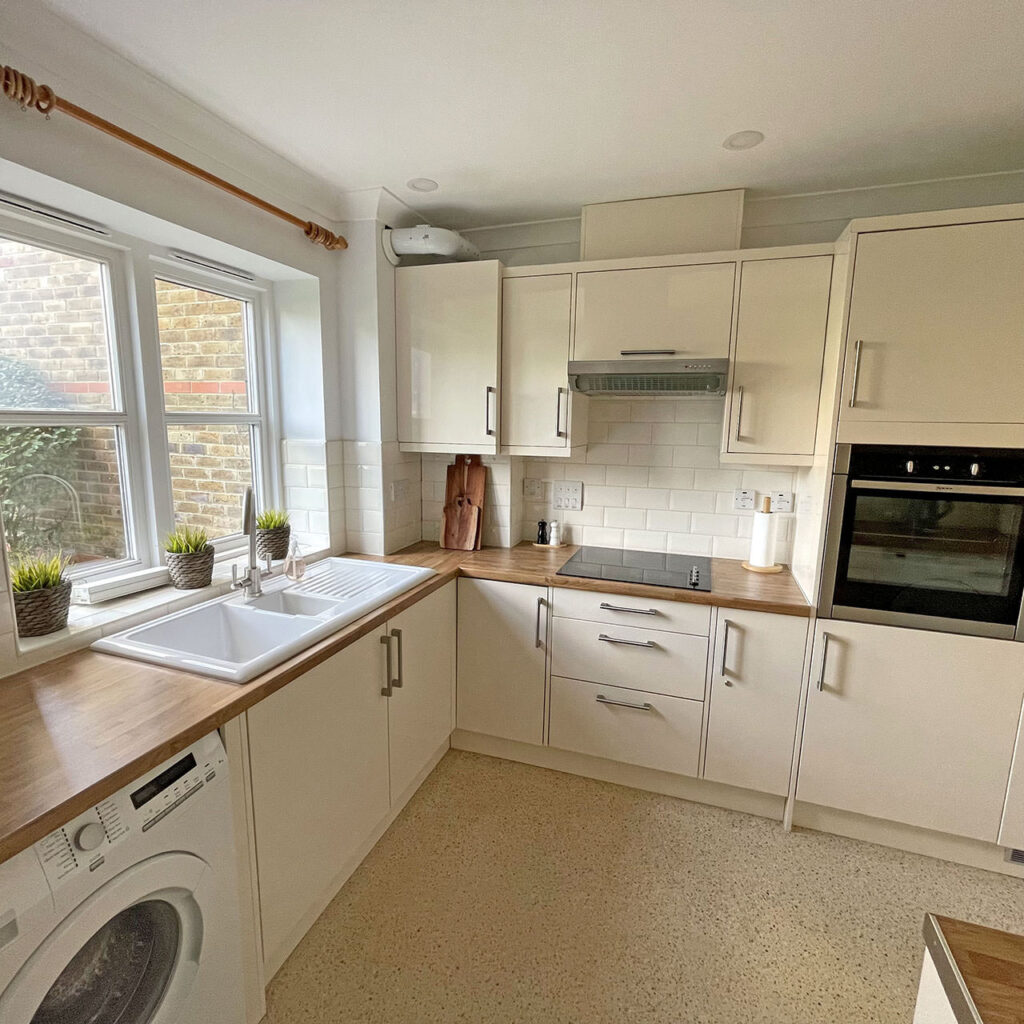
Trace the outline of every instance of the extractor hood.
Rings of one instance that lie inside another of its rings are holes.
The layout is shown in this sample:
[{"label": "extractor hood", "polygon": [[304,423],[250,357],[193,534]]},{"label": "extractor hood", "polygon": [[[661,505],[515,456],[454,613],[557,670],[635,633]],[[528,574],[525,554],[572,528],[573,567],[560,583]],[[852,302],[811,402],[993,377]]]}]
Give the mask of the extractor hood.
[{"label": "extractor hood", "polygon": [[725,396],[729,359],[674,359],[661,360],[645,359],[626,359],[603,361],[569,361],[568,376],[571,389],[582,394],[594,396],[699,398]]}]

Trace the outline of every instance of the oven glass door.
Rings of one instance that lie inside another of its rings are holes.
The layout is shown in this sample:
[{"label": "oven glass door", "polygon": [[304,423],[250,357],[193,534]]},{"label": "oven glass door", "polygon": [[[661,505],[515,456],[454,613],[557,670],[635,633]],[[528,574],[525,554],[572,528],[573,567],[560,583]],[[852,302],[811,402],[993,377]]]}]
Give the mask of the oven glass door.
[{"label": "oven glass door", "polygon": [[920,615],[1012,626],[1017,624],[1024,587],[1024,497],[1018,489],[958,488],[956,493],[942,493],[916,485],[854,480],[849,482],[844,508],[833,605],[910,615]]}]

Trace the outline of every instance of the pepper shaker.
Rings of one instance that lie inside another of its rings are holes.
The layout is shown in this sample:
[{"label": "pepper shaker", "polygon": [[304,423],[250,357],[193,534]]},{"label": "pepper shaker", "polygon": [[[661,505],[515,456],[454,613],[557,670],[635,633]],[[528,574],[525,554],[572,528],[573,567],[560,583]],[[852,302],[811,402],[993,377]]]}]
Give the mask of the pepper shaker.
[{"label": "pepper shaker", "polygon": [[539,520],[537,526],[537,539],[536,543],[540,545],[547,545],[549,541],[548,528],[548,523],[544,520]]}]

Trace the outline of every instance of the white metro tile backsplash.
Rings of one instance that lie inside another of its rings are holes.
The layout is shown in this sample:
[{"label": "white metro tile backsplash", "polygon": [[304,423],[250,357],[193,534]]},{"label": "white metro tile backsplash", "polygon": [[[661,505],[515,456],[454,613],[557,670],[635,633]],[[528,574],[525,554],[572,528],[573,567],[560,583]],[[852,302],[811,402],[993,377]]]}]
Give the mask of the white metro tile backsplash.
[{"label": "white metro tile backsplash", "polygon": [[[591,399],[587,449],[570,459],[525,458],[524,477],[543,482],[544,500],[523,500],[522,538],[535,539],[537,519],[559,519],[565,540],[575,543],[741,558],[748,556],[753,514],[733,510],[733,491],[738,488],[755,489],[759,498],[771,490],[795,491],[796,471],[719,464],[719,451],[724,403],[722,399],[648,399],[633,401],[618,399]],[[578,512],[555,511],[551,506],[553,481],[564,479],[583,481],[583,509]],[[780,515],[776,559],[782,563],[791,561],[793,515]]]},{"label": "white metro tile backsplash", "polygon": [[344,550],[346,539],[344,529],[344,496],[341,461],[342,454],[340,442],[331,442],[287,439],[282,442],[283,463],[284,503],[288,512],[294,538],[305,550]]}]

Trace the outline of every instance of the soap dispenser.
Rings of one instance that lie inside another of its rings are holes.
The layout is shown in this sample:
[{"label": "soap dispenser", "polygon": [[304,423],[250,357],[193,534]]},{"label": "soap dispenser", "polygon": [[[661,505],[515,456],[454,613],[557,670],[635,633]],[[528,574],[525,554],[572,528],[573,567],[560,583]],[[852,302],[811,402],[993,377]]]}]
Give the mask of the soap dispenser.
[{"label": "soap dispenser", "polygon": [[288,553],[284,563],[284,573],[290,580],[297,581],[302,579],[305,574],[306,568],[306,562],[300,551],[296,540],[292,538]]}]

